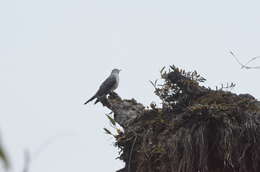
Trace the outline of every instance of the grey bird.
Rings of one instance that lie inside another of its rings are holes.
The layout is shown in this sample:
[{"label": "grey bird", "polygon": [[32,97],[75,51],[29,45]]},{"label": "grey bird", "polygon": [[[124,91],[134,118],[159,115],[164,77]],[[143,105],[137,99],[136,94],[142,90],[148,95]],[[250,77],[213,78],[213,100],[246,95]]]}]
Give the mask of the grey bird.
[{"label": "grey bird", "polygon": [[84,103],[85,104],[86,104],[95,99],[96,97],[97,99],[96,101],[95,104],[100,101],[99,100],[99,99],[108,94],[111,93],[118,87],[119,83],[119,72],[122,70],[117,69],[113,69],[109,77],[103,82],[94,96],[92,96],[89,100]]}]

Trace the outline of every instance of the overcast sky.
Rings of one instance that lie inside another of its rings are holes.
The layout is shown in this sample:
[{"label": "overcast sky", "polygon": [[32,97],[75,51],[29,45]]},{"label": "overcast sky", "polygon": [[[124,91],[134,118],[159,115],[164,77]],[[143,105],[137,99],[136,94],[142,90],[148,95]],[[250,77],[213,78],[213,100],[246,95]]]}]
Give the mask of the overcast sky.
[{"label": "overcast sky", "polygon": [[[129,99],[134,97],[137,101],[148,105],[152,101],[160,102],[153,92],[153,88],[148,81],[158,78],[161,67],[173,64],[188,70],[196,70],[208,79],[206,84],[212,87],[228,82],[233,82],[238,84],[233,91],[237,93],[249,93],[260,99],[259,80],[260,70],[241,70],[228,51],[233,50],[242,62],[260,54],[260,1],[225,0],[211,1],[206,0],[188,1],[175,1],[133,0],[129,1],[115,0],[1,0],[0,5],[0,126],[3,140],[9,154],[14,172],[19,172],[23,164],[23,152],[25,148],[35,151],[48,139],[58,136],[56,140],[45,149],[35,158],[31,168],[31,172],[68,172],[75,171],[80,172],[93,171],[98,172],[102,171],[113,172],[123,167],[123,163],[115,159],[118,155],[118,150],[113,147],[114,139],[103,133],[103,127],[111,128],[104,114],[110,112],[99,104],[95,106],[91,103],[86,106],[82,104],[96,92],[99,85],[109,74],[112,69],[116,67],[124,70],[120,74],[120,83],[117,93],[123,98]],[[260,66],[260,61],[254,61]]]}]

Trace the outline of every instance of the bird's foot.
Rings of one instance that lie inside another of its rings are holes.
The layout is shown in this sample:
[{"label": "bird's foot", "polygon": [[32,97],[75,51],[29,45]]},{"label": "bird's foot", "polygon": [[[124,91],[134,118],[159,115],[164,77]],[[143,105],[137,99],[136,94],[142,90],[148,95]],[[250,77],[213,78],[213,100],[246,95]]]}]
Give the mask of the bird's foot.
[{"label": "bird's foot", "polygon": [[121,99],[119,95],[115,92],[111,91],[109,94],[109,98],[114,99],[120,98]]},{"label": "bird's foot", "polygon": [[106,96],[103,96],[98,99],[102,104],[102,105],[107,107],[110,108],[111,106]]}]

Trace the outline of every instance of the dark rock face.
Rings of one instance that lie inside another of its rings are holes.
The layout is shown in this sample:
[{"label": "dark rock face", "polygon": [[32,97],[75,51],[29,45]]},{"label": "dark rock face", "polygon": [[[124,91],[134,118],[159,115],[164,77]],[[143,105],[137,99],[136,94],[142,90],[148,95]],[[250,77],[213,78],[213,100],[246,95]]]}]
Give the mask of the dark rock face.
[{"label": "dark rock face", "polygon": [[150,108],[145,108],[142,104],[138,103],[134,100],[122,100],[117,94],[112,94],[102,103],[114,112],[114,120],[123,127],[124,132],[119,133],[116,137],[116,146],[121,150],[120,159],[124,161],[127,166],[117,172],[260,172],[260,103],[252,96],[248,94],[243,94],[237,95],[228,91],[224,91],[223,88],[213,90],[199,85],[206,80],[197,74],[197,72],[186,72],[175,67],[171,66],[170,70],[166,72],[162,70],[161,74],[164,84],[158,86],[154,82],[155,93],[162,101],[162,107],[157,107],[153,102]]}]

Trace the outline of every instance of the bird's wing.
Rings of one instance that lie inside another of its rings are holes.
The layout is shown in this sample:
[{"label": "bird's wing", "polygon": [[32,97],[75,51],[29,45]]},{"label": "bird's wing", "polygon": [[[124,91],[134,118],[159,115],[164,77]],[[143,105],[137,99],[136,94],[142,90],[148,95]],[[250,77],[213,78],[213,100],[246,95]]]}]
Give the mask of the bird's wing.
[{"label": "bird's wing", "polygon": [[107,78],[101,85],[99,89],[96,94],[96,95],[100,97],[101,96],[108,94],[116,83],[117,82],[115,77],[111,76]]}]

